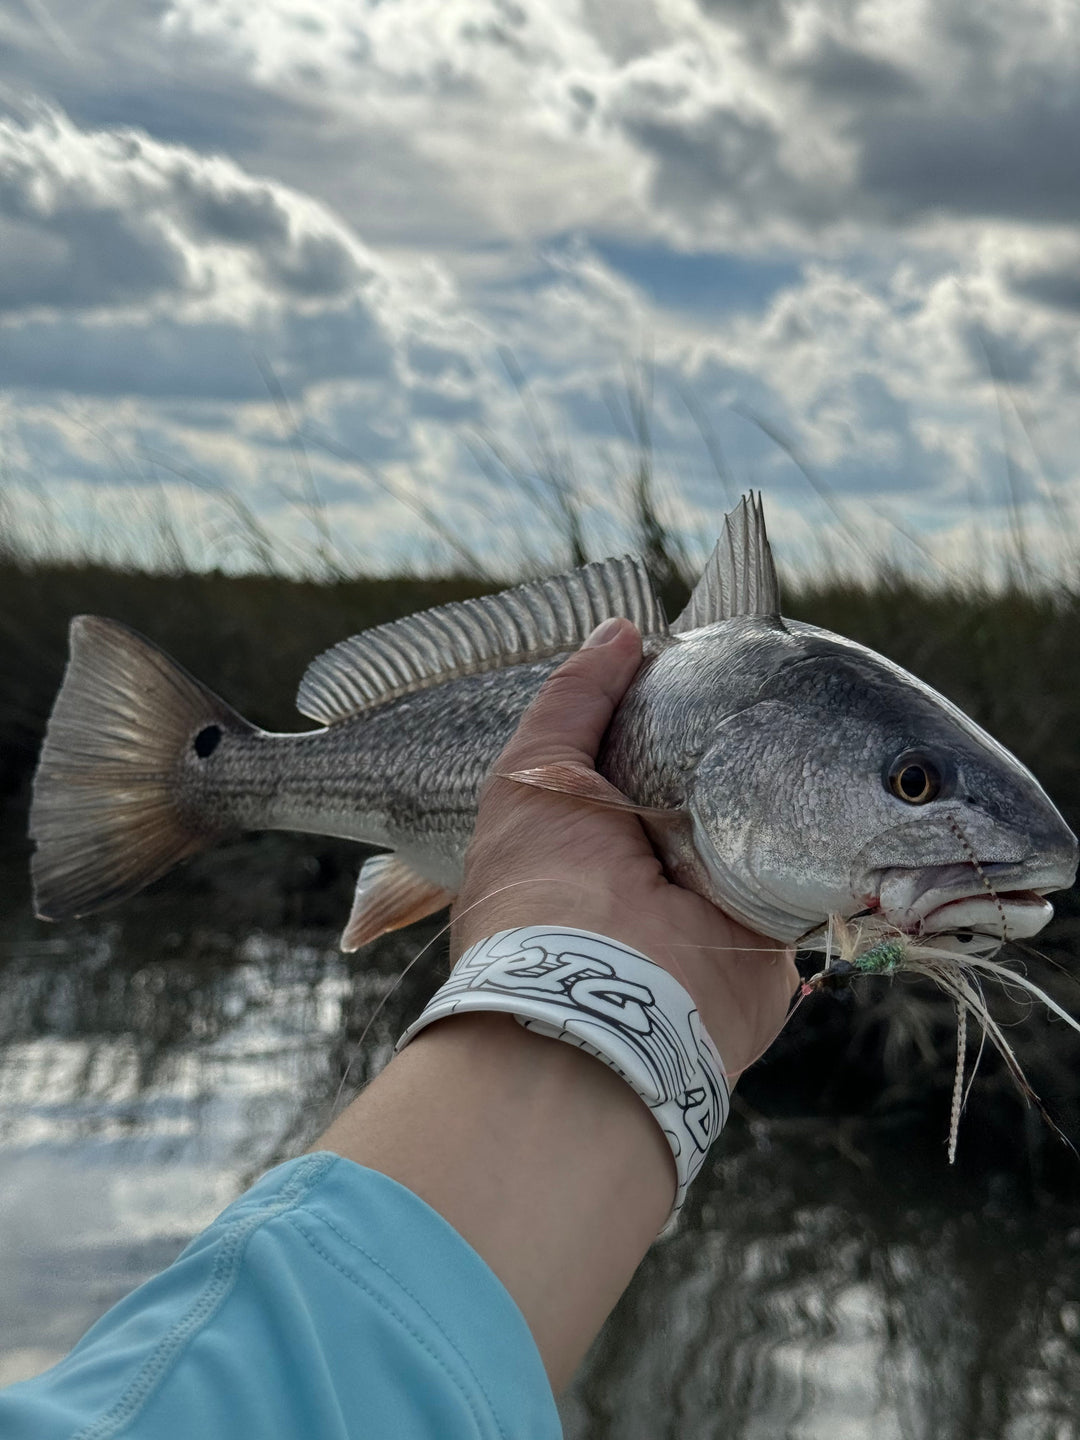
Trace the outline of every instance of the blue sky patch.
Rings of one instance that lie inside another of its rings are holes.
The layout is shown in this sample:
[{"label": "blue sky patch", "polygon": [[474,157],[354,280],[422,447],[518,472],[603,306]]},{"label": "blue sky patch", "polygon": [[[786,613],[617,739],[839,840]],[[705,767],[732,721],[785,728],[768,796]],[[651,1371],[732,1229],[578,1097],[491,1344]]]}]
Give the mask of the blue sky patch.
[{"label": "blue sky patch", "polygon": [[761,310],[778,290],[798,282],[802,272],[798,262],[783,260],[755,260],[729,253],[683,253],[660,244],[635,244],[610,240],[592,240],[592,249],[610,266],[649,294],[656,304],[669,309],[722,312]]}]

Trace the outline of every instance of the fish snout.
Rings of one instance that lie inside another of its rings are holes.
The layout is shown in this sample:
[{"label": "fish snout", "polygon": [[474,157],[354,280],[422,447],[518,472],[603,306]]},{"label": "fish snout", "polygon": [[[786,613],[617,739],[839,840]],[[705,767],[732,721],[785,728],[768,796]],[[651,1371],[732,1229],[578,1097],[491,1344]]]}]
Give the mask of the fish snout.
[{"label": "fish snout", "polygon": [[1076,882],[1078,866],[1080,862],[1080,846],[1076,835],[1060,815],[1055,811],[1059,824],[1057,828],[1056,846],[1051,850],[1044,853],[1044,860],[1049,853],[1050,862],[1058,878],[1052,888],[1062,890],[1072,888]]},{"label": "fish snout", "polygon": [[1045,874],[1045,883],[1032,881],[1032,887],[1048,891],[1070,889],[1075,882],[1080,854],[1077,837],[1051,800],[1042,792],[1040,798],[1044,801],[1038,823],[1030,826],[1031,856],[1027,863],[1033,871]]}]

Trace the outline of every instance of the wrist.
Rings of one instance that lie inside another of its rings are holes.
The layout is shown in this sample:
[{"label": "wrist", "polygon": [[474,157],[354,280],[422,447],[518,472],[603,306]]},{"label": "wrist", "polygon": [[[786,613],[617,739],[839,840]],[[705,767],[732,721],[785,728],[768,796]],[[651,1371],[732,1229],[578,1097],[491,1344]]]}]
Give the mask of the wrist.
[{"label": "wrist", "polygon": [[431,1024],[453,1015],[494,1012],[509,1015],[530,1030],[585,1051],[611,1069],[642,1100],[662,1132],[675,1160],[677,1182],[672,1220],[727,1118],[730,1098],[720,1056],[705,1029],[693,998],[671,973],[635,949],[592,932],[560,926],[528,926],[504,931],[474,945],[460,958],[449,979],[398,1042],[399,1051]]}]

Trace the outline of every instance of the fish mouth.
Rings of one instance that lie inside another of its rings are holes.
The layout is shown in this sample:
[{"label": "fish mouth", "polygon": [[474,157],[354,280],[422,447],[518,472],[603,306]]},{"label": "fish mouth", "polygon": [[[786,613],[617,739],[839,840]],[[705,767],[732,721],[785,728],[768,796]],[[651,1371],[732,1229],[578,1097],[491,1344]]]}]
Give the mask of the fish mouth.
[{"label": "fish mouth", "polygon": [[1054,914],[1053,906],[1039,891],[1029,890],[972,895],[952,900],[940,905],[923,917],[918,934],[923,935],[954,934],[958,931],[990,936],[1003,940],[1029,938],[1044,928]]},{"label": "fish mouth", "polygon": [[883,872],[878,895],[879,914],[899,929],[916,937],[946,935],[962,932],[994,937],[999,941],[1027,938],[1041,931],[1055,913],[1045,895],[1073,884],[1073,870],[1057,866],[1033,865],[1029,862],[998,862],[981,864],[978,868],[967,862],[924,870],[892,870]]}]

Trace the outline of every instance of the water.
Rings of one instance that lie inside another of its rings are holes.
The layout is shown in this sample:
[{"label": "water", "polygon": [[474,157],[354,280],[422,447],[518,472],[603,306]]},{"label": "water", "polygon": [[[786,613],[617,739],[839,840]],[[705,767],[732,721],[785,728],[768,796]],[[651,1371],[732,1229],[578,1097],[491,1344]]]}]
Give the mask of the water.
[{"label": "water", "polygon": [[[700,1437],[910,1440],[1069,1440],[1080,1435],[1080,1218],[1061,1205],[1037,1204],[1009,1176],[945,1167],[938,1133],[916,1148],[881,1125],[744,1113],[732,1123],[677,1235],[654,1247],[561,1405],[569,1440],[696,1440]],[[0,941],[0,1380],[21,1378],[57,1360],[102,1310],[174,1257],[185,1242],[265,1167],[304,1148],[326,1123],[349,1065],[348,1094],[386,1062],[394,1038],[437,980],[436,967],[419,965],[394,992],[397,974],[433,929],[393,938],[362,958],[341,956],[329,927],[238,928],[228,906],[175,892],[147,897],[107,920],[59,929],[33,923],[23,902],[11,907]],[[783,1062],[798,1086],[797,1053]]]}]

